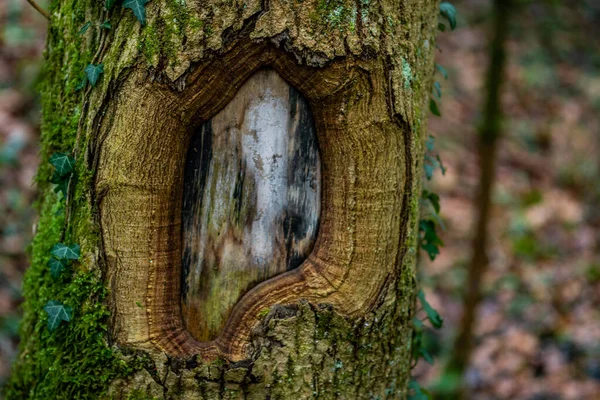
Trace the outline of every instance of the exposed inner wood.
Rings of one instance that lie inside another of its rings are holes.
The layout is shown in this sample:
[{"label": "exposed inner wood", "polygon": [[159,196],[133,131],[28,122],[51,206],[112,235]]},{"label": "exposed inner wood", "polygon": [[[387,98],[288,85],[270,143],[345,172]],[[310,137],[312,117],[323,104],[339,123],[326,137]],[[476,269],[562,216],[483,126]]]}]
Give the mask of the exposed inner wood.
[{"label": "exposed inner wood", "polygon": [[182,302],[183,318],[187,329],[198,341],[208,341],[217,337],[233,307],[246,292],[258,283],[299,266],[311,252],[316,237],[320,207],[320,164],[314,124],[307,101],[272,69],[259,71],[248,80],[225,108],[193,132],[185,166],[182,218]]},{"label": "exposed inner wood", "polygon": [[[319,69],[299,65],[296,59],[265,42],[241,41],[223,54],[198,66],[187,76],[185,89],[181,91],[149,79],[143,72],[135,72],[124,81],[106,114],[100,135],[102,139],[96,181],[108,280],[111,290],[110,306],[112,310],[111,333],[118,343],[145,349],[157,349],[170,355],[187,356],[197,354],[206,359],[222,357],[235,361],[247,358],[251,333],[265,311],[277,304],[288,304],[306,300],[315,304],[330,304],[342,315],[353,318],[363,316],[379,304],[392,275],[396,273],[405,248],[401,244],[410,227],[406,225],[412,190],[410,128],[402,119],[390,112],[389,80],[384,59],[361,61],[344,59]],[[315,122],[322,168],[321,210],[317,237],[312,251],[299,267],[275,276],[250,289],[235,305],[218,337],[208,342],[197,341],[186,328],[181,309],[182,213],[185,161],[192,133],[189,128],[213,117],[228,104],[247,80],[258,71],[269,66],[275,70],[309,100]]]}]

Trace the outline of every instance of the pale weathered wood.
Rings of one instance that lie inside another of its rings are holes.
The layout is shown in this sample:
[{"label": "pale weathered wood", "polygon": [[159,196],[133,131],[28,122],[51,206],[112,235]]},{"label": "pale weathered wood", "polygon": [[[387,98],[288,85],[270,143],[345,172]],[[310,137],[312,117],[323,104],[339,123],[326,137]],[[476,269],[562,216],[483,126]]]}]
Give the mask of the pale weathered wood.
[{"label": "pale weathered wood", "polygon": [[314,123],[307,101],[273,70],[261,70],[249,79],[225,108],[198,128],[192,136],[185,167],[182,227],[183,260],[182,265],[182,305],[184,321],[188,330],[197,340],[206,341],[217,337],[232,309],[242,295],[258,283],[286,271],[298,267],[311,252],[316,236],[320,206],[320,164]]}]

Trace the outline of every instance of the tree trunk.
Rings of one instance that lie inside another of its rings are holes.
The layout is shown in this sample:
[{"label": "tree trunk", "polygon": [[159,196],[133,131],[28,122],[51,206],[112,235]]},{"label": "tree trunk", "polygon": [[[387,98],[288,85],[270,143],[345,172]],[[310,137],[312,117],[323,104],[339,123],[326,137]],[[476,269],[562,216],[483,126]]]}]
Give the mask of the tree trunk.
[{"label": "tree trunk", "polygon": [[[141,25],[129,8],[96,1],[54,0],[50,6],[50,23],[42,94],[43,110],[42,158],[47,161],[57,152],[72,154],[76,161],[74,174],[62,176],[47,162],[38,172],[40,218],[32,249],[32,264],[24,283],[25,301],[21,351],[6,392],[8,399],[49,398],[360,399],[407,398],[410,363],[422,152],[433,69],[433,54],[438,5],[436,1],[361,1],[323,0],[246,2],[154,0],[145,5],[146,18],[140,12],[144,2],[127,1],[146,24]],[[56,328],[45,306],[51,299],[72,310]],[[52,251],[56,243],[81,246],[81,255],[72,262]],[[48,262],[64,261],[65,270],[51,275]],[[50,181],[66,184],[64,197]]]}]

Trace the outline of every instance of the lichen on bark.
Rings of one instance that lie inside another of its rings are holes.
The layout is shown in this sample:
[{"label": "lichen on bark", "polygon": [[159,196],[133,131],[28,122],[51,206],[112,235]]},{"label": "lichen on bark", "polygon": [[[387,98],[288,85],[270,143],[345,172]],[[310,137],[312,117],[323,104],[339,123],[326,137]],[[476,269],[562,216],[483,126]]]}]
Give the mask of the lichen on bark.
[{"label": "lichen on bark", "polygon": [[[42,164],[36,180],[42,193],[39,203],[40,219],[32,249],[32,262],[24,284],[25,298],[21,351],[6,393],[8,398],[204,398],[208,399],[321,398],[405,398],[410,366],[411,320],[414,300],[420,157],[433,64],[434,33],[437,21],[437,1],[338,0],[202,1],[154,0],[147,4],[148,24],[142,28],[129,11],[116,6],[108,13],[98,1],[55,0],[49,5],[51,14],[43,86]],[[247,359],[235,362],[224,359],[207,361],[198,356],[172,357],[151,348],[136,350],[114,344],[108,332],[110,304],[105,286],[105,265],[97,200],[104,194],[95,191],[99,152],[115,107],[129,95],[123,88],[155,81],[174,94],[183,91],[193,73],[235,47],[241,39],[263,42],[292,55],[299,65],[320,69],[344,59],[380,65],[386,76],[387,114],[403,137],[405,187],[403,191],[400,241],[395,247],[395,266],[377,300],[366,314],[350,318],[319,302],[275,305],[259,315],[263,319],[252,332]],[[62,202],[48,182],[52,172],[47,160],[53,152],[74,150],[77,161],[76,179],[66,209],[67,221],[60,211]],[[51,279],[46,265],[50,248],[61,239],[82,244],[82,261],[74,266],[72,275],[56,282]],[[74,308],[74,320],[51,333],[46,330],[43,304],[50,299],[60,300]],[[94,90],[75,91],[87,63],[103,62],[106,73]],[[113,29],[101,35],[99,27],[82,36],[78,30],[89,20],[98,26],[105,17],[110,19]]]}]

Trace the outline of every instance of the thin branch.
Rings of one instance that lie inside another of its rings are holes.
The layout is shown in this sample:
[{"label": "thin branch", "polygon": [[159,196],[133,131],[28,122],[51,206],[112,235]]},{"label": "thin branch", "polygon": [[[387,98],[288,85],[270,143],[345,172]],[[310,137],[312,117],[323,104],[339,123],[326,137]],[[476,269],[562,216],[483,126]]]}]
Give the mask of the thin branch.
[{"label": "thin branch", "polygon": [[48,12],[40,7],[34,0],[27,0],[28,3],[32,6],[42,15],[48,20],[50,20],[50,16]]}]

